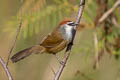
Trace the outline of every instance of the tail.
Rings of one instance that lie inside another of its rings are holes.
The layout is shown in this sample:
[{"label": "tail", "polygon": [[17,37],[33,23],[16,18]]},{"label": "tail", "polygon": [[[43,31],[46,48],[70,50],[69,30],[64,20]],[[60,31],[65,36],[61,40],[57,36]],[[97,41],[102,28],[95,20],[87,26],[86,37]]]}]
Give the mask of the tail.
[{"label": "tail", "polygon": [[23,59],[33,53],[39,53],[37,52],[42,53],[45,51],[45,48],[39,45],[37,45],[32,47],[31,47],[23,50],[17,53],[11,57],[12,62],[15,63]]}]

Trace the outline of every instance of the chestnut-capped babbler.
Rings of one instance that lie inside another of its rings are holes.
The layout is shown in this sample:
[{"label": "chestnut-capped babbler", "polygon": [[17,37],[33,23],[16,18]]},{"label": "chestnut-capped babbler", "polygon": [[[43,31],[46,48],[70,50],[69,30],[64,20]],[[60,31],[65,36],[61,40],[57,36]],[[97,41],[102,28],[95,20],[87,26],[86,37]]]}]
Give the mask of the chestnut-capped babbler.
[{"label": "chestnut-capped babbler", "polygon": [[19,52],[14,55],[13,55],[11,59],[13,63],[25,58],[26,57],[33,53],[44,53],[55,54],[63,50],[68,44],[69,43],[71,42],[73,36],[72,31],[74,30],[74,26],[75,26],[77,25],[73,22],[68,20],[65,20],[63,21],[49,34],[43,39],[39,45],[35,45],[29,48],[23,50]]}]

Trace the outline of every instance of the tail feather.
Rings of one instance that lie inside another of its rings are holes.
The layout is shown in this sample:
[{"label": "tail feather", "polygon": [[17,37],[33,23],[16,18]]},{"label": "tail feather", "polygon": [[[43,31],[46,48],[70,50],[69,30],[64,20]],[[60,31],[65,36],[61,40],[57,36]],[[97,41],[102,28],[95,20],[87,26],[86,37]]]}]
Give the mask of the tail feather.
[{"label": "tail feather", "polygon": [[12,62],[14,63],[19,61],[23,59],[33,53],[40,52],[41,53],[45,51],[44,47],[43,47],[39,45],[35,46],[34,46],[23,50],[17,53],[11,57]]}]

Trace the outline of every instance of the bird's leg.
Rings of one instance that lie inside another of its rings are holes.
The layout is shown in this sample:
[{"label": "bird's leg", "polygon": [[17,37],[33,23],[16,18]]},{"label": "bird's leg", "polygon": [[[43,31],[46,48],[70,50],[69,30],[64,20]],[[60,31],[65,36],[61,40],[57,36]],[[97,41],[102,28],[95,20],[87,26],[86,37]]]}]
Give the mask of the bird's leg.
[{"label": "bird's leg", "polygon": [[60,60],[58,56],[55,54],[54,55],[59,63],[62,65],[64,65],[64,62]]}]

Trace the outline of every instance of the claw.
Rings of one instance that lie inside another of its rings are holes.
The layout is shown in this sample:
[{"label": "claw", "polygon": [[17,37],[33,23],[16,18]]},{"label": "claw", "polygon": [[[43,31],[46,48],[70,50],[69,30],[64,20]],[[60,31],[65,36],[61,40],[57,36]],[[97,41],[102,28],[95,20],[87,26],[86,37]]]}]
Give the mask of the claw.
[{"label": "claw", "polygon": [[64,62],[60,60],[56,54],[54,54],[58,62],[62,65],[64,65]]},{"label": "claw", "polygon": [[58,62],[62,65],[64,65],[66,63],[62,61]]}]

